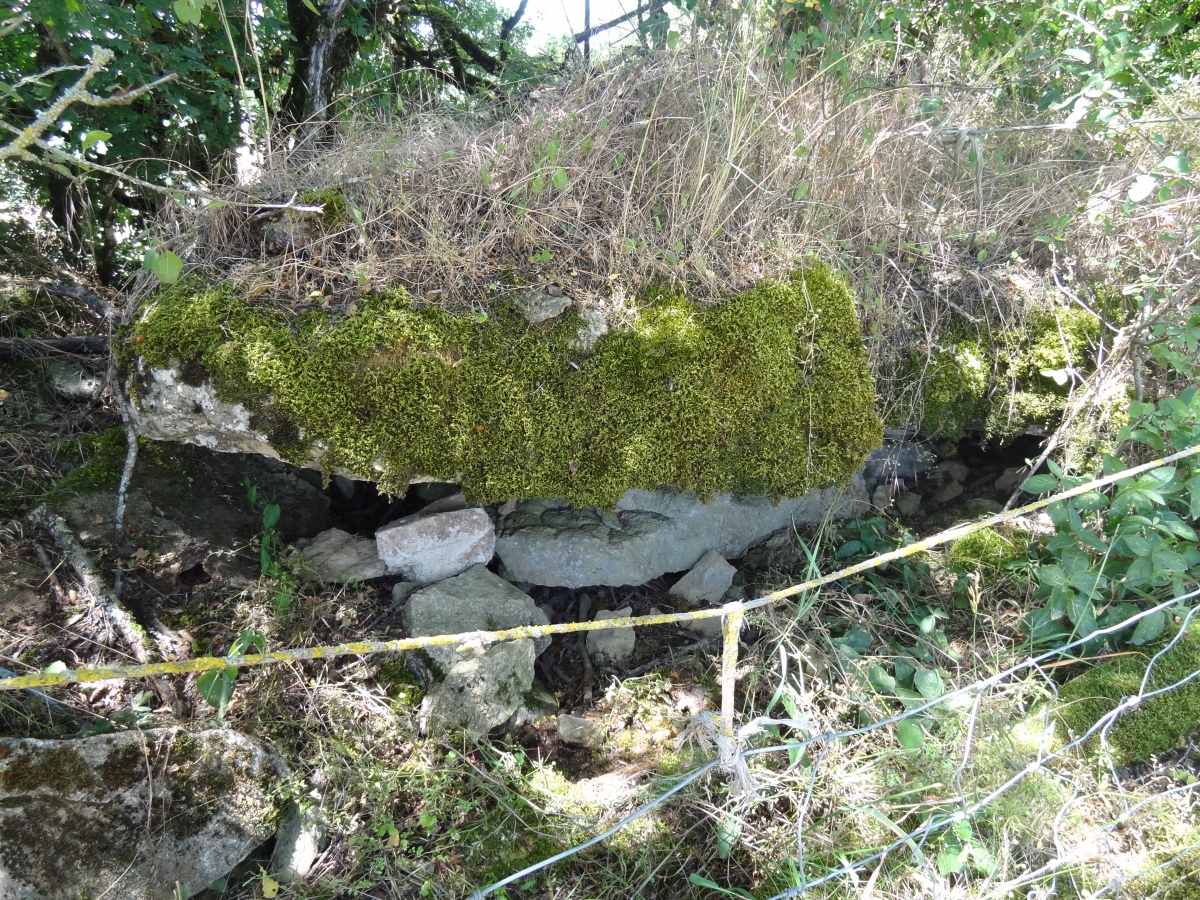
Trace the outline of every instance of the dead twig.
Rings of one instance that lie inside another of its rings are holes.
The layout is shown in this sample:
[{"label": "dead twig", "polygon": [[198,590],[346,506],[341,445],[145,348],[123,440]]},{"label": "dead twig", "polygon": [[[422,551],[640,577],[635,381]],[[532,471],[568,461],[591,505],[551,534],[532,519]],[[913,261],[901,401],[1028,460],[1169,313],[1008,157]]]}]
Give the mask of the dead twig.
[{"label": "dead twig", "polygon": [[[77,574],[84,589],[119,635],[139,664],[148,664],[154,661],[149,650],[146,632],[133,616],[112,597],[87,553],[61,517],[51,512],[43,505],[32,511],[31,516],[52,538],[59,551]],[[167,679],[161,676],[149,678],[155,692],[163,702],[169,706],[178,719],[186,717],[186,707]]]}]

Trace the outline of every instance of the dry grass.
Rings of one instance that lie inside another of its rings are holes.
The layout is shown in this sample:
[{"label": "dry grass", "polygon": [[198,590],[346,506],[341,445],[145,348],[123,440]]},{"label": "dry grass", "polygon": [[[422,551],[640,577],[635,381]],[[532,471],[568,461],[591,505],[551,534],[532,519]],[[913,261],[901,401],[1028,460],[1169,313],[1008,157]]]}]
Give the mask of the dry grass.
[{"label": "dry grass", "polygon": [[[273,152],[250,182],[219,189],[231,204],[194,213],[175,208],[162,223],[179,254],[214,280],[230,280],[256,302],[296,307],[316,296],[344,307],[363,292],[399,285],[423,300],[459,310],[481,309],[512,291],[557,284],[582,306],[598,306],[617,317],[650,281],[677,283],[699,300],[717,300],[763,278],[782,275],[810,256],[826,261],[847,275],[859,300],[869,356],[888,418],[911,421],[920,404],[919,385],[897,380],[898,363],[911,352],[930,353],[949,332],[997,332],[1019,325],[1027,307],[1095,300],[1092,284],[1123,288],[1140,272],[1155,271],[1166,294],[1198,276],[1190,238],[1200,218],[1195,189],[1177,186],[1174,199],[1122,211],[1121,203],[1135,174],[1153,170],[1162,156],[1160,136],[1171,148],[1198,144],[1196,129],[1183,121],[1097,141],[1094,130],[1015,129],[1052,123],[1051,115],[1008,99],[994,81],[964,82],[952,55],[922,67],[925,81],[852,93],[856,76],[788,81],[754,52],[716,51],[702,43],[672,54],[624,57],[534,96],[516,110],[469,114],[432,109],[399,122],[351,118],[324,139]],[[255,203],[324,203],[324,214],[264,209]],[[1182,92],[1154,114],[1181,115],[1200,105]]]}]

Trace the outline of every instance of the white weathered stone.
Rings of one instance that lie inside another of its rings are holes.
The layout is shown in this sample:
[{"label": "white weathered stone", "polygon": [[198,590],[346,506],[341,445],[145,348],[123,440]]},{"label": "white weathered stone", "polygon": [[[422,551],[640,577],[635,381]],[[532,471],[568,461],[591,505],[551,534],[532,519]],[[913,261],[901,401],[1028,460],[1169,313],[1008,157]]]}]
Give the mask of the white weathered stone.
[{"label": "white weathered stone", "polygon": [[605,729],[600,725],[587,719],[563,713],[557,716],[556,724],[558,737],[565,743],[590,748],[598,747],[603,743],[605,736]]},{"label": "white weathered stone", "polygon": [[709,550],[693,568],[669,589],[669,594],[683,598],[692,606],[714,603],[720,600],[732,584],[733,578],[737,571],[735,567],[729,564],[721,554],[714,550]]},{"label": "white weathered stone", "polygon": [[51,362],[46,367],[47,381],[52,389],[62,396],[76,400],[98,400],[104,389],[105,380],[104,376],[77,362]]},{"label": "white weathered stone", "polygon": [[475,565],[488,563],[495,552],[495,529],[489,516],[483,509],[466,509],[425,515],[419,513],[385,525],[375,533],[379,557],[385,562],[388,574],[399,574],[407,580],[429,583],[452,577]]},{"label": "white weathered stone", "polygon": [[301,809],[293,807],[288,812],[279,828],[270,864],[270,873],[280,883],[291,883],[303,880],[308,874],[316,860],[326,839],[327,829],[324,815],[319,805],[311,804]]},{"label": "white weathered stone", "polygon": [[378,556],[375,540],[351,534],[341,529],[332,528],[320,533],[300,551],[302,570],[307,576],[322,582],[342,583],[382,577],[386,572],[385,564]]},{"label": "white weathered stone", "polygon": [[[459,575],[418,590],[410,596],[402,614],[402,621],[412,637],[464,633],[483,630],[493,631],[529,625],[546,625],[550,622],[531,598],[491,572],[484,565],[477,565]],[[425,648],[424,653],[446,674],[465,657],[453,646]],[[539,653],[547,647],[551,639],[547,636],[537,639]]]},{"label": "white weathered stone", "polygon": [[442,681],[431,687],[422,703],[419,716],[422,727],[426,731],[460,727],[473,734],[480,735],[506,723],[520,707],[532,684],[536,654],[533,641],[528,639],[495,644],[482,654],[470,655],[456,663]]},{"label": "white weathered stone", "polygon": [[720,493],[703,503],[693,494],[682,494],[667,489],[626,491],[613,514],[592,508],[577,509],[562,500],[525,500],[501,522],[495,546],[509,580],[574,588],[596,585],[640,585],[664,573],[689,570],[710,549],[729,559],[737,559],[751,546],[784,527],[820,524],[828,514],[839,520],[864,514],[869,508],[862,479],[857,477],[845,491],[829,488],[816,490],[799,499],[783,499],[774,504],[766,497],[737,497]]},{"label": "white weathered stone", "polygon": [[287,774],[282,761],[266,745],[228,728],[191,733],[175,727],[142,731],[134,730],[71,740],[0,739],[0,896],[7,900],[70,900],[101,896],[111,900],[170,900],[178,883],[197,891],[224,876],[274,831],[273,783]]},{"label": "white weathered stone", "polygon": [[[589,655],[613,660],[619,663],[625,661],[633,654],[636,643],[635,629],[631,626],[587,632],[586,645]],[[628,606],[617,610],[599,610],[595,616],[596,621],[632,616],[632,608]]]}]

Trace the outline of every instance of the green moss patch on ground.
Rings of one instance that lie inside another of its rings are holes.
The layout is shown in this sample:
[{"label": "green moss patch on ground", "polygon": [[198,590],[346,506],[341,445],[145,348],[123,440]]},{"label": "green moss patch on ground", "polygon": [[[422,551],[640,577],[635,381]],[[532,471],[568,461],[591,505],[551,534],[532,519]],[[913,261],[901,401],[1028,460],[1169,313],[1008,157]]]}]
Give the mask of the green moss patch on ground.
[{"label": "green moss patch on ground", "polygon": [[[1200,724],[1200,681],[1195,680],[1145,701],[1134,710],[1122,715],[1109,732],[1108,741],[1113,750],[1127,761],[1142,761],[1172,748],[1181,737],[1196,731]],[[1073,737],[1081,735],[1117,706],[1122,698],[1138,695],[1148,663],[1156,651],[1147,650],[1145,655],[1123,656],[1094,669],[1064,686],[1054,711]],[[1146,690],[1151,691],[1174,684],[1200,671],[1200,629],[1192,627],[1155,665]]]},{"label": "green moss patch on ground", "polygon": [[800,496],[814,487],[846,483],[882,437],[857,317],[848,287],[826,269],[816,266],[783,281],[767,281],[716,306],[702,308],[669,291],[652,291],[631,326],[609,332],[587,353],[576,345],[581,321],[571,313],[541,325],[528,325],[515,310],[494,302],[486,321],[417,304],[401,290],[370,296],[356,314],[340,319],[316,312],[293,317],[252,307],[227,286],[207,287],[188,280],[164,291],[144,307],[124,346],[153,366],[175,366],[191,382],[211,379],[220,398],[245,403],[282,457],[301,463],[318,454],[326,470],[341,468],[400,493],[415,474],[461,481],[471,500],[492,501],[515,497],[563,497],[579,505],[612,507],[627,488],[667,485],[706,496],[718,491]]}]

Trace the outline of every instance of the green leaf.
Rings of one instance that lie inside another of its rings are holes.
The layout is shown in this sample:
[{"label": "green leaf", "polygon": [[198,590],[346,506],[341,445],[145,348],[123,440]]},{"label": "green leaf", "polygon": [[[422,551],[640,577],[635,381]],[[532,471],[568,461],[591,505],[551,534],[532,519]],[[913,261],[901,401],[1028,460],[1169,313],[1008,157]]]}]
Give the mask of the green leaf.
[{"label": "green leaf", "polygon": [[961,873],[965,868],[968,854],[966,848],[946,844],[939,849],[937,860],[938,873],[942,876]]},{"label": "green leaf", "polygon": [[65,673],[69,669],[65,662],[60,660],[52,663],[43,669],[43,673],[52,675]]},{"label": "green leaf", "polygon": [[173,5],[174,11],[179,22],[183,24],[188,24],[199,25],[201,20],[202,5],[194,0],[176,0]]},{"label": "green leaf", "polygon": [[1146,199],[1157,189],[1159,179],[1155,176],[1147,174],[1141,174],[1136,177],[1129,189],[1127,196],[1130,201],[1138,203]]},{"label": "green leaf", "polygon": [[1037,475],[1026,480],[1022,486],[1022,490],[1029,493],[1037,494],[1055,491],[1059,488],[1059,480],[1051,475]]},{"label": "green leaf", "polygon": [[895,678],[888,674],[882,666],[876,664],[869,667],[867,673],[867,678],[869,682],[879,693],[886,694],[890,694],[895,690],[897,683]]},{"label": "green leaf", "polygon": [[302,0],[305,6],[315,15],[320,16],[320,12],[311,0]]},{"label": "green leaf", "polygon": [[856,627],[851,629],[844,635],[836,639],[836,642],[843,644],[859,652],[865,652],[870,648],[872,641],[871,635],[861,628]]},{"label": "green leaf", "polygon": [[86,152],[99,141],[106,141],[112,138],[112,134],[108,132],[100,130],[94,130],[86,133],[83,138],[81,146],[82,152]]},{"label": "green leaf", "polygon": [[916,668],[910,661],[904,658],[899,658],[895,660],[894,668],[895,672],[895,684],[904,687],[911,687]]},{"label": "green leaf", "polygon": [[734,815],[727,815],[721,820],[717,830],[717,849],[720,859],[727,859],[738,842],[740,835],[740,823]]},{"label": "green leaf", "polygon": [[280,520],[281,510],[278,504],[271,503],[264,506],[262,523],[264,531],[270,531],[274,529]]},{"label": "green leaf", "polygon": [[917,756],[924,745],[924,734],[919,724],[909,718],[895,723],[898,738],[903,748],[907,751],[909,756]]},{"label": "green leaf", "polygon": [[1175,153],[1165,157],[1159,165],[1160,168],[1169,171],[1178,175],[1187,175],[1190,170],[1190,162],[1187,154]]},{"label": "green leaf", "polygon": [[437,825],[437,819],[436,814],[431,810],[427,809],[422,811],[419,817],[419,822],[421,826],[426,832],[431,833],[434,831]]},{"label": "green leaf", "polygon": [[145,258],[150,262],[142,264],[164,284],[172,284],[178,281],[183,265],[179,257],[170,250],[152,251],[148,249]]},{"label": "green leaf", "polygon": [[552,178],[554,186],[560,190],[565,189],[569,183],[569,179],[568,175],[564,169],[559,168],[554,171]]},{"label": "green leaf", "polygon": [[1086,50],[1079,48],[1068,48],[1063,51],[1063,55],[1069,58],[1085,64],[1090,64],[1092,60],[1091,54]]},{"label": "green leaf", "polygon": [[914,687],[926,699],[935,699],[944,693],[944,687],[937,671],[920,667],[914,675]]},{"label": "green leaf", "polygon": [[1130,639],[1130,643],[1137,647],[1154,640],[1160,636],[1164,630],[1166,621],[1164,610],[1160,610],[1139,621]]},{"label": "green leaf", "polygon": [[232,696],[237,675],[237,669],[233,667],[226,667],[221,669],[210,670],[201,674],[197,680],[196,687],[203,699],[217,710],[218,719],[223,719]]}]

